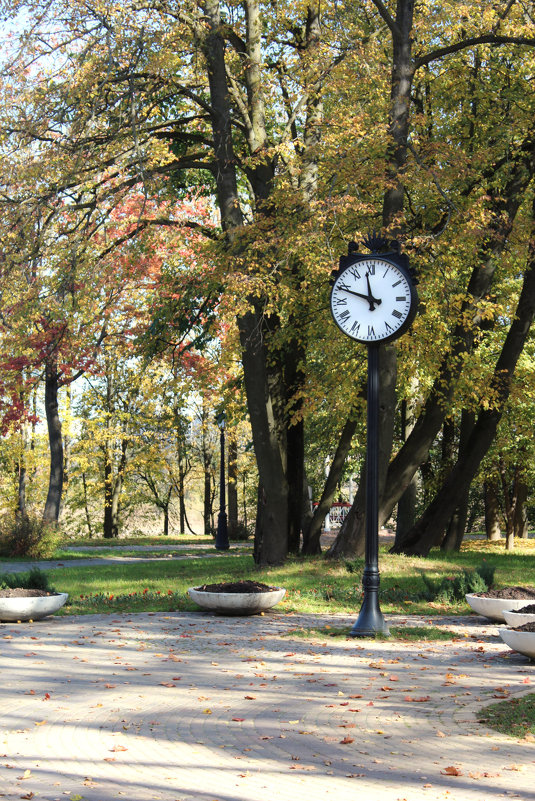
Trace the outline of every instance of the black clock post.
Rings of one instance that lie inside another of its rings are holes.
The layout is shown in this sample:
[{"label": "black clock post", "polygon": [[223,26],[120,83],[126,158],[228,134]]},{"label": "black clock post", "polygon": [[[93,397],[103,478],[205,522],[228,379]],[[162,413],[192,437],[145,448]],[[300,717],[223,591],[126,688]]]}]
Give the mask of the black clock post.
[{"label": "black clock post", "polygon": [[[358,254],[354,243],[350,243],[347,257],[341,256],[339,270],[333,272],[330,304],[334,321],[346,335],[368,347],[367,402],[366,497],[365,566],[362,579],[364,596],[359,616],[350,633],[354,637],[390,633],[380,609],[378,595],[380,580],[378,561],[379,541],[378,537],[379,499],[378,487],[379,477],[379,370],[380,344],[398,338],[408,329],[416,313],[418,298],[407,257],[399,251],[399,245],[372,235],[364,243],[372,252],[368,255]],[[395,246],[393,252],[379,253],[389,247]]]},{"label": "black clock post", "polygon": [[380,608],[378,594],[380,582],[380,574],[378,560],[379,545],[378,538],[378,517],[379,495],[378,491],[379,469],[379,343],[368,344],[367,406],[366,480],[365,563],[362,580],[364,596],[360,612],[357,620],[350,631],[352,637],[375,635],[377,633],[389,634],[389,630]]}]

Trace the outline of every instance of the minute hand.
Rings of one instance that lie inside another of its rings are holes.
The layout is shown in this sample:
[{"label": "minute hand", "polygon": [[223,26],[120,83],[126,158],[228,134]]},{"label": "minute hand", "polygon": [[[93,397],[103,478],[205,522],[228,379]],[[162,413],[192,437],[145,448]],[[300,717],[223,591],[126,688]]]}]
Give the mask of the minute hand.
[{"label": "minute hand", "polygon": [[344,287],[339,287],[344,291],[348,293],[366,300],[369,304],[371,312],[375,309],[375,305],[380,305],[382,301],[379,299],[374,298],[372,294],[365,295],[361,293],[354,291]]}]

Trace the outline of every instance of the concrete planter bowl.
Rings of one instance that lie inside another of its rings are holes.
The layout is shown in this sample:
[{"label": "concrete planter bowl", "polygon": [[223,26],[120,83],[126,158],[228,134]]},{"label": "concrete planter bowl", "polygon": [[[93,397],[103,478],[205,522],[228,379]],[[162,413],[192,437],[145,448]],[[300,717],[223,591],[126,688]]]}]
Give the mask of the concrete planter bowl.
[{"label": "concrete planter bowl", "polygon": [[491,620],[499,622],[505,622],[504,611],[513,611],[519,609],[534,601],[530,598],[518,599],[504,599],[489,597],[484,597],[471,594],[466,594],[465,598],[470,607],[477,613]]},{"label": "concrete planter bowl", "polygon": [[282,600],[286,592],[285,588],[273,587],[265,591],[245,592],[231,592],[208,590],[200,588],[188,588],[188,594],[192,600],[204,609],[220,615],[236,616],[253,615],[263,612],[273,607]]},{"label": "concrete planter bowl", "polygon": [[512,611],[506,610],[503,612],[505,621],[510,627],[515,628],[523,625],[527,623],[535,622],[535,613],[524,613],[521,611]]},{"label": "concrete planter bowl", "polygon": [[41,596],[21,596],[0,597],[0,621],[11,622],[21,622],[31,620],[38,620],[54,613],[60,609],[65,603],[68,597],[68,593],[52,593],[52,594]]},{"label": "concrete planter bowl", "polygon": [[512,649],[528,657],[533,660],[535,660],[535,632],[529,631],[518,631],[506,628],[499,628],[499,634],[503,641]]}]

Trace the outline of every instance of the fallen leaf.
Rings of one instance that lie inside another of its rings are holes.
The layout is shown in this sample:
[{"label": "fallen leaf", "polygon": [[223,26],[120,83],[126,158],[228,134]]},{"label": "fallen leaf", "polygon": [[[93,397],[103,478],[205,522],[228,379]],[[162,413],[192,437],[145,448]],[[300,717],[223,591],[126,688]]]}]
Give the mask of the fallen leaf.
[{"label": "fallen leaf", "polygon": [[441,774],[448,775],[456,776],[460,776],[463,775],[461,769],[457,767],[453,766],[449,766],[442,770],[441,769]]},{"label": "fallen leaf", "polygon": [[430,696],[415,697],[411,696],[405,696],[403,701],[410,702],[414,702],[418,703],[422,702],[426,702],[430,700]]},{"label": "fallen leaf", "polygon": [[109,749],[112,752],[123,752],[128,750],[128,748],[124,746],[120,745],[115,745],[113,748]]},{"label": "fallen leaf", "polygon": [[232,721],[238,722],[242,722],[246,720],[245,719],[240,717],[234,717],[233,716]]},{"label": "fallen leaf", "polygon": [[339,741],[341,745],[342,744],[349,744],[354,742],[354,738],[348,737],[350,736],[346,736],[341,740]]}]

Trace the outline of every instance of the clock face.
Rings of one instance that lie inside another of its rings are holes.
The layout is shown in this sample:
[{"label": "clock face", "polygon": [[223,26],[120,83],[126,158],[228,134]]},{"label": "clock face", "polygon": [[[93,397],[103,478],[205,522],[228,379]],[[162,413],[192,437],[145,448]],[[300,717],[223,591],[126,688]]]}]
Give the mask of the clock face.
[{"label": "clock face", "polygon": [[397,264],[386,258],[374,256],[357,260],[342,271],[335,279],[331,293],[331,310],[335,321],[345,334],[362,343],[381,342],[396,338],[408,328],[416,312],[417,295],[409,274]]}]

